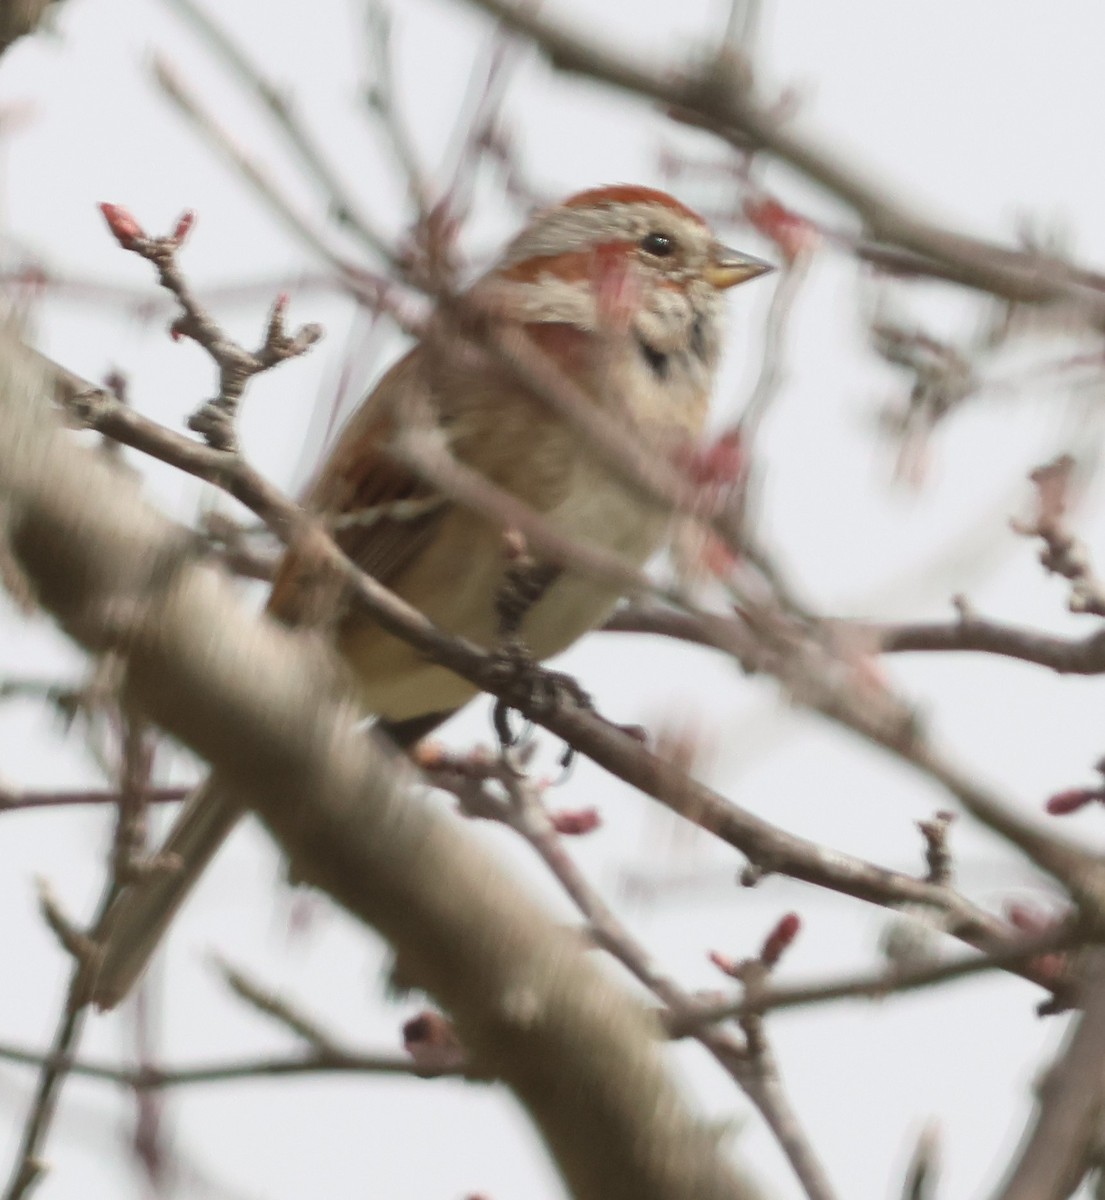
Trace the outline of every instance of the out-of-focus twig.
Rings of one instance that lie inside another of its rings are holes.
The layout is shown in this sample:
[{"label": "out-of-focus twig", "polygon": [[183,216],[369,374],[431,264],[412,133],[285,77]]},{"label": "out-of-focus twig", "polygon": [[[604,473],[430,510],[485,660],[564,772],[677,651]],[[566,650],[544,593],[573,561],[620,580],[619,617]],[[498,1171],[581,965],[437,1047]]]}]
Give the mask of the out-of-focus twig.
[{"label": "out-of-focus twig", "polygon": [[364,100],[384,131],[418,215],[418,226],[426,227],[434,201],[430,188],[399,105],[392,70],[392,28],[389,10],[378,0],[366,0],[364,7],[364,26],[369,75],[365,87]]},{"label": "out-of-focus twig", "polygon": [[[994,654],[1046,667],[1060,674],[1095,675],[1105,673],[1105,631],[1097,631],[1082,638],[1067,639],[1028,628],[1005,624],[971,615],[968,619],[942,623],[861,624],[857,627],[875,641],[880,651],[887,653],[930,652],[970,652]],[[632,618],[633,625],[645,624],[640,620]]]},{"label": "out-of-focus twig", "polygon": [[170,236],[149,237],[129,212],[120,206],[105,203],[100,205],[109,228],[121,247],[148,261],[156,269],[160,285],[174,297],[181,311],[169,330],[174,338],[187,337],[203,347],[219,371],[219,393],[189,418],[189,427],[202,434],[213,448],[229,451],[237,450],[237,440],[234,422],[241,397],[250,379],[306,352],[323,336],[320,325],[308,324],[291,334],[284,329],[284,314],[289,298],[283,293],[273,303],[262,344],[252,353],[229,338],[196,297],[178,263],[177,255],[194,222],[194,213],[184,212]]},{"label": "out-of-focus twig", "polygon": [[1105,320],[1105,282],[1100,275],[1071,269],[1066,263],[1031,251],[1020,251],[938,226],[897,201],[859,169],[844,161],[836,146],[822,145],[798,132],[757,100],[751,87],[726,57],[709,51],[691,66],[645,66],[638,59],[513,0],[468,0],[538,46],[556,69],[586,76],[661,104],[669,112],[707,129],[744,151],[751,149],[771,154],[853,209],[871,239],[914,254],[918,273],[923,273],[925,260],[934,262],[947,278],[1021,302],[1046,302],[1061,298],[1077,302],[1093,320]]},{"label": "out-of-focus twig", "polygon": [[1036,510],[1031,518],[1012,522],[1014,530],[1025,537],[1039,537],[1044,545],[1039,559],[1047,571],[1063,576],[1071,582],[1070,610],[1105,617],[1105,584],[1096,577],[1087,547],[1068,529],[1066,519],[1070,504],[1075,464],[1072,456],[1064,454],[1053,461],[1035,469],[1030,476],[1036,490]]},{"label": "out-of-focus twig", "polygon": [[40,1068],[60,1068],[74,1075],[100,1080],[128,1088],[154,1089],[253,1080],[260,1078],[323,1074],[372,1074],[425,1077],[433,1075],[454,1076],[476,1079],[463,1068],[443,1068],[433,1071],[414,1063],[408,1056],[395,1054],[346,1053],[336,1056],[311,1055],[200,1064],[184,1067],[156,1067],[132,1068],[68,1057],[53,1057],[15,1045],[0,1043],[0,1060]]},{"label": "out-of-focus twig", "polygon": [[1034,938],[1023,938],[1000,951],[917,968],[885,970],[857,975],[842,979],[805,985],[772,986],[754,994],[729,1001],[697,1005],[691,1012],[668,1023],[672,1036],[683,1037],[705,1023],[739,1017],[748,1013],[773,1011],[857,999],[880,1000],[921,989],[938,986],[983,973],[1023,965],[1060,951],[1077,949],[1083,944],[1080,933],[1072,927],[1063,927]]},{"label": "out-of-focus twig", "polygon": [[[431,764],[434,782],[451,790],[473,815],[495,819],[517,831],[537,853],[587,921],[590,934],[666,1005],[665,1019],[675,1022],[689,1017],[696,1010],[694,999],[658,968],[648,953],[589,883],[565,849],[555,824],[542,803],[535,785],[525,775],[517,756],[506,755],[497,760],[473,759],[451,761],[439,758]],[[727,1030],[700,1023],[689,1030],[745,1092],[779,1140],[809,1200],[832,1200],[834,1192],[811,1144],[804,1133],[770,1065]],[[488,794],[483,784],[493,778],[506,792],[505,802]]]},{"label": "out-of-focus twig", "polygon": [[[121,664],[121,697],[215,765],[228,785],[242,792],[283,845],[296,876],[320,886],[394,944],[406,976],[449,1013],[471,1058],[510,1086],[534,1118],[570,1189],[582,1200],[672,1200],[690,1193],[700,1200],[740,1200],[751,1189],[683,1099],[655,1039],[654,1020],[642,1004],[617,985],[491,857],[413,787],[412,769],[362,733],[356,707],[337,683],[329,658],[317,644],[242,611],[224,577],[195,561],[191,537],[143,503],[106,463],[61,435],[44,406],[48,379],[11,337],[0,362],[0,483],[11,543],[35,581],[44,606],[91,652],[115,652]],[[38,1162],[36,1138],[23,1162]]]},{"label": "out-of-focus twig", "polygon": [[[0,786],[0,813],[54,808],[109,805],[117,805],[119,798],[119,791],[108,789],[100,790],[14,791]],[[144,795],[144,803],[173,803],[183,799],[191,792],[190,788],[177,787],[149,788]]]},{"label": "out-of-focus twig", "polygon": [[1105,951],[1098,949],[1092,953],[1085,975],[1086,983],[1081,999],[1082,1013],[1076,1019],[1061,1053],[1040,1086],[1037,1115],[1003,1185],[995,1192],[995,1200],[1065,1200],[1073,1193],[1099,1153],[1101,1140],[1101,1114],[1105,1105]]},{"label": "out-of-focus twig", "polygon": [[918,1138],[903,1184],[901,1194],[902,1200],[935,1200],[938,1169],[940,1140],[937,1126],[931,1124],[926,1126]]},{"label": "out-of-focus twig", "polygon": [[48,20],[51,12],[59,0],[10,0],[0,7],[0,54],[7,50],[10,45],[20,38],[32,34],[40,27],[44,19]]},{"label": "out-of-focus twig", "polygon": [[[280,539],[295,542],[343,579],[354,601],[363,605],[386,629],[418,646],[432,658],[506,700],[612,772],[737,848],[763,869],[790,875],[878,904],[921,903],[948,915],[948,931],[985,951],[1007,944],[1010,934],[1004,923],[949,890],[889,871],[783,831],[741,809],[593,715],[567,702],[555,711],[537,711],[524,696],[505,689],[488,656],[478,648],[442,633],[411,607],[355,568],[313,521],[240,458],[198,444],[143,417],[102,393],[90,393],[82,381],[49,365],[61,393],[89,426],[224,488],[263,519]],[[993,799],[937,758],[916,764],[970,807],[990,813]],[[723,645],[741,661],[759,663],[757,649],[740,627],[726,625]],[[873,728],[857,718],[856,729],[872,737]],[[914,761],[920,747],[914,745],[909,761]]]},{"label": "out-of-focus twig", "polygon": [[169,5],[188,23],[240,84],[257,99],[262,107],[271,117],[299,161],[307,178],[320,188],[327,200],[330,213],[339,225],[351,231],[368,250],[386,261],[391,261],[392,253],[388,238],[368,221],[355,198],[327,159],[305,122],[300,119],[288,94],[267,77],[246,51],[212,15],[193,0],[165,0]]},{"label": "out-of-focus twig", "polygon": [[306,1015],[285,998],[255,982],[242,971],[220,958],[215,958],[215,965],[229,988],[242,1000],[295,1035],[309,1045],[319,1058],[330,1057],[341,1058],[349,1053],[339,1045],[337,1040],[314,1019]]},{"label": "out-of-focus twig", "polygon": [[373,308],[386,304],[395,287],[391,282],[346,259],[293,203],[266,173],[218,122],[187,86],[166,59],[154,58],[155,78],[162,91],[205,139],[236,171],[296,238],[333,269],[347,290],[361,302]]}]

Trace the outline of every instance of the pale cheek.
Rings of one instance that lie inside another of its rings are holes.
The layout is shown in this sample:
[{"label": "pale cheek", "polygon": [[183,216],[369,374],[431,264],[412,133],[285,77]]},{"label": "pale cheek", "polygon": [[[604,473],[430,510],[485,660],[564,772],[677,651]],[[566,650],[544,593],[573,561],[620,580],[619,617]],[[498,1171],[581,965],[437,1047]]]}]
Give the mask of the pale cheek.
[{"label": "pale cheek", "polygon": [[664,289],[656,289],[647,297],[635,321],[636,330],[649,345],[660,351],[674,351],[686,345],[694,316],[689,300],[685,293]]}]

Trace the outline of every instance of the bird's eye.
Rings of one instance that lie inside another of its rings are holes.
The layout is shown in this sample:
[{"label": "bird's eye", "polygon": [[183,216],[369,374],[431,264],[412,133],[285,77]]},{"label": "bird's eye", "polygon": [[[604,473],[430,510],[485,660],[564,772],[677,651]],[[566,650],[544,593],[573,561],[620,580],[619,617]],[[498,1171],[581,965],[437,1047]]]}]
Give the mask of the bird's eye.
[{"label": "bird's eye", "polygon": [[639,243],[642,250],[651,255],[662,258],[672,255],[676,249],[676,240],[669,235],[658,232],[649,232]]}]

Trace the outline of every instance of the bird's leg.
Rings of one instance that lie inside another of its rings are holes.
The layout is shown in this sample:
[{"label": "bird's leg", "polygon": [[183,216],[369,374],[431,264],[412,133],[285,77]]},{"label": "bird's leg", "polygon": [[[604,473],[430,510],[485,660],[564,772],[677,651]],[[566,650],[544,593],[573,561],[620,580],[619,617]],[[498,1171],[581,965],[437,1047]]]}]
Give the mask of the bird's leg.
[{"label": "bird's leg", "polygon": [[511,642],[521,644],[521,628],[526,616],[545,595],[561,573],[561,569],[551,564],[538,561],[524,554],[511,561],[504,574],[503,580],[495,599],[497,622],[497,634],[500,646]]},{"label": "bird's leg", "polygon": [[511,707],[518,706],[549,713],[565,698],[589,708],[591,704],[589,696],[570,675],[541,669],[520,634],[526,617],[560,576],[562,568],[535,560],[523,553],[515,555],[505,571],[502,584],[496,597],[497,635],[490,672],[490,682],[509,689],[511,700],[499,695],[493,714],[494,728],[503,746],[515,745],[519,738],[511,728],[509,718]]}]

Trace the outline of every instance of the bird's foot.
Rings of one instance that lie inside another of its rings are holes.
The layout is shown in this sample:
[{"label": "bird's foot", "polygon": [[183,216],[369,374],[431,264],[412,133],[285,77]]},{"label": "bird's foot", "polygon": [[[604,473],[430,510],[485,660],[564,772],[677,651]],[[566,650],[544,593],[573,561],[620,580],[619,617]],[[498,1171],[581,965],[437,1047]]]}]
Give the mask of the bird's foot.
[{"label": "bird's foot", "polygon": [[493,714],[494,727],[501,744],[508,747],[517,744],[521,737],[510,727],[510,712],[516,710],[538,717],[552,713],[565,703],[592,710],[591,697],[571,675],[543,668],[536,662],[527,646],[518,638],[506,638],[494,649],[489,667],[488,687],[498,695]]}]

